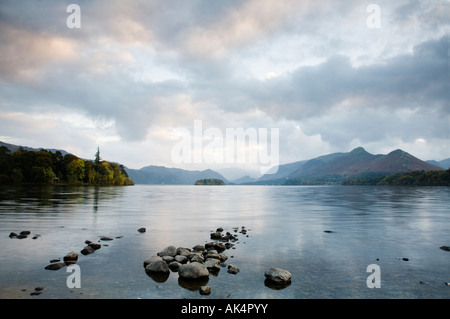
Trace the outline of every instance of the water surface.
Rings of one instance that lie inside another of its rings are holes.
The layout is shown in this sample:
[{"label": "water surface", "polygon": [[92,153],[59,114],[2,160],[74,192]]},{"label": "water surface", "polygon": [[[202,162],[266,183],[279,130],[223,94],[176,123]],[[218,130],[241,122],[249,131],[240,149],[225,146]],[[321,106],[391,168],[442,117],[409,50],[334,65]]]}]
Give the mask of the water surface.
[{"label": "water surface", "polygon": [[[130,187],[10,187],[0,189],[0,298],[11,298],[263,298],[450,298],[450,288],[450,253],[438,247],[450,245],[449,229],[450,223],[449,201],[450,188],[442,187],[283,186],[170,186],[137,185]],[[240,273],[231,275],[223,267],[217,276],[210,275],[207,285],[213,289],[210,296],[201,296],[198,291],[185,286],[174,272],[162,282],[149,277],[144,271],[143,261],[168,245],[179,247],[191,247],[209,242],[210,233],[220,227],[233,233],[233,228],[244,226],[248,231],[247,236],[237,232],[239,240],[233,248],[225,251],[229,263],[239,267]],[[71,251],[80,252],[85,240],[98,241],[101,235],[113,237],[113,241],[101,242],[102,248],[93,254],[79,257],[81,288],[67,288],[66,278],[70,275],[65,268],[55,271],[45,270],[51,259],[61,258]],[[265,285],[264,271],[271,267],[283,268],[292,272],[292,283],[281,290]],[[380,267],[381,288],[368,288],[366,282],[368,275],[367,266],[374,263]],[[9,233],[30,230],[32,235],[25,239],[9,239]],[[37,296],[29,295],[36,286],[45,286],[43,292]],[[148,230],[142,234],[136,230],[144,226]]]}]

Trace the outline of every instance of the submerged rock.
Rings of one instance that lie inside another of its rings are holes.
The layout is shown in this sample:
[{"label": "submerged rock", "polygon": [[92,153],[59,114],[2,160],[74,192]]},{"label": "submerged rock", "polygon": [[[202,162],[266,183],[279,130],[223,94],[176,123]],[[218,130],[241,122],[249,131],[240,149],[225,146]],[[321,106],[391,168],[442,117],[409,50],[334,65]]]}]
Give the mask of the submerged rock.
[{"label": "submerged rock", "polygon": [[142,233],[146,232],[146,228],[145,227],[141,227],[143,228],[139,228],[137,231],[141,233]]},{"label": "submerged rock", "polygon": [[92,242],[87,245],[90,246],[92,249],[97,250],[101,248],[101,244],[96,243],[92,243]]},{"label": "submerged rock", "polygon": [[54,263],[50,264],[45,267],[46,270],[58,270],[66,266],[67,265],[63,262],[57,262],[59,263]]},{"label": "submerged rock", "polygon": [[450,246],[441,246],[440,249],[446,251],[450,251]]}]

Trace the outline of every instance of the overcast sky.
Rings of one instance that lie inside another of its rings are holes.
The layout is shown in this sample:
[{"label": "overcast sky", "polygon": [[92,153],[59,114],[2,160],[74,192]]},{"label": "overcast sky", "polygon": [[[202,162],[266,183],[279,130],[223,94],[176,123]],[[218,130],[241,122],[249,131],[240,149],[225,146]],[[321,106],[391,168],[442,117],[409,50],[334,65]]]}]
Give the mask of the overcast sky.
[{"label": "overcast sky", "polygon": [[[399,148],[423,160],[450,158],[450,2],[446,0],[421,1],[403,0],[364,1],[250,0],[189,0],[11,1],[1,0],[0,8],[0,140],[8,143],[37,147],[64,149],[84,158],[93,158],[98,145],[103,159],[118,162],[132,168],[155,165],[193,169],[221,166],[213,163],[188,164],[174,161],[172,151],[179,141],[173,132],[182,127],[194,135],[194,121],[201,121],[203,130],[214,128],[225,136],[226,128],[279,129],[279,159],[281,164],[307,159],[334,152],[347,152],[360,145],[373,154],[384,154]],[[72,2],[81,8],[79,21],[66,8]],[[68,28],[68,16],[72,22],[80,21],[80,28]],[[231,167],[239,164],[227,162],[220,167]],[[369,7],[373,2],[381,14]]]}]

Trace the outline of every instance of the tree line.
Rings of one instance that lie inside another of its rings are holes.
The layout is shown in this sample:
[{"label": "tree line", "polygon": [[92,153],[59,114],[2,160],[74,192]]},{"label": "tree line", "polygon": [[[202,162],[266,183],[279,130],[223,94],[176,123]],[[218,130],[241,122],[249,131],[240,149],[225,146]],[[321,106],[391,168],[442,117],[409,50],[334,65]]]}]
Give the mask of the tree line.
[{"label": "tree line", "polygon": [[381,185],[404,186],[450,186],[450,169],[446,170],[438,170],[426,171],[422,170],[381,176],[358,178],[351,178],[344,180],[343,185]]},{"label": "tree line", "polygon": [[223,180],[219,179],[210,178],[208,179],[200,179],[195,182],[194,185],[225,185],[225,182]]},{"label": "tree line", "polygon": [[28,151],[22,148],[13,153],[5,146],[0,146],[0,184],[51,184],[58,183],[78,185],[115,185],[120,186],[129,185],[133,185],[133,181],[128,176],[123,165],[106,161],[100,160],[100,151],[98,148],[94,161],[84,160],[72,154],[67,154],[63,156],[60,151],[52,152],[44,150],[36,151]]}]

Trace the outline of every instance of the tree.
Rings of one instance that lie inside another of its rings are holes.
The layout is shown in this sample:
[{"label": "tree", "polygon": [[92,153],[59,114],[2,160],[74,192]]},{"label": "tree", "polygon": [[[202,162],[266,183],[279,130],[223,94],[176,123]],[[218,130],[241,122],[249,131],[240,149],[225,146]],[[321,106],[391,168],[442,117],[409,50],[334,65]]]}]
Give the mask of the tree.
[{"label": "tree", "polygon": [[100,152],[99,147],[97,147],[97,151],[95,155],[95,162],[96,164],[100,164],[101,159],[100,156]]}]

